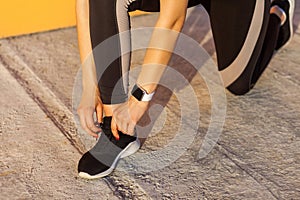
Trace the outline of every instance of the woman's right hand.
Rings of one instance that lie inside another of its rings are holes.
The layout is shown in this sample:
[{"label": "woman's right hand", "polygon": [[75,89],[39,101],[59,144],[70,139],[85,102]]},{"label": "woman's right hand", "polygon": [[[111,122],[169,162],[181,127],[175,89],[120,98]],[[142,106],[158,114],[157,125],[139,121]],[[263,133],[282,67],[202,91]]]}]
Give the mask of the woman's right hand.
[{"label": "woman's right hand", "polygon": [[103,109],[103,105],[97,88],[95,92],[91,92],[83,91],[81,101],[77,110],[77,112],[79,116],[81,125],[84,130],[90,135],[96,138],[98,138],[98,133],[101,132],[101,129],[95,125],[94,114],[96,110],[97,122],[100,123],[102,122]]}]

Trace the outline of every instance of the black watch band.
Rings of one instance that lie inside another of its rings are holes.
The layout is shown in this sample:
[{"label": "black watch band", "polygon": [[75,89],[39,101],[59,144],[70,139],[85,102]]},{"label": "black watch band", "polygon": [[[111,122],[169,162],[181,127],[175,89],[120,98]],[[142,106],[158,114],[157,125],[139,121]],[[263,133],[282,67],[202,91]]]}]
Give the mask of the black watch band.
[{"label": "black watch band", "polygon": [[149,94],[148,94],[146,90],[145,90],[140,87],[139,87],[135,84],[131,92],[132,96],[133,96],[139,101],[146,101],[146,102],[151,100],[155,92],[153,92]]}]

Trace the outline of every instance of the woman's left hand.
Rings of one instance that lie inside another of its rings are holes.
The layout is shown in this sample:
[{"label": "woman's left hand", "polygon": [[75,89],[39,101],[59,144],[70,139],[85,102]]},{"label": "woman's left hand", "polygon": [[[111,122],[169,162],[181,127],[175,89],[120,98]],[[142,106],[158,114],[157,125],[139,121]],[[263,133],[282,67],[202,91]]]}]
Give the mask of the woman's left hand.
[{"label": "woman's left hand", "polygon": [[138,100],[131,96],[129,100],[129,101],[119,105],[119,106],[114,109],[112,118],[111,127],[112,132],[115,138],[118,140],[119,138],[118,130],[124,133],[124,134],[133,135],[134,133],[134,128],[137,123],[139,120],[147,110],[148,108],[149,102],[138,101]]}]

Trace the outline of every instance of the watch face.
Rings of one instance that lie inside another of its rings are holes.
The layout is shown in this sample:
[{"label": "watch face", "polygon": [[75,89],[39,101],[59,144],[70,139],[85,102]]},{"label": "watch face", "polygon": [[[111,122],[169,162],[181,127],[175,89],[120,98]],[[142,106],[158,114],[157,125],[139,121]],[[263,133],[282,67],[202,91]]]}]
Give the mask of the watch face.
[{"label": "watch face", "polygon": [[145,93],[144,91],[140,89],[137,85],[135,85],[132,90],[132,94],[137,100],[141,101]]},{"label": "watch face", "polygon": [[131,92],[134,97],[139,101],[150,101],[152,98],[155,92],[153,92],[149,94],[146,94],[148,93],[144,90],[140,88],[136,85],[135,85],[132,90],[132,92]]}]

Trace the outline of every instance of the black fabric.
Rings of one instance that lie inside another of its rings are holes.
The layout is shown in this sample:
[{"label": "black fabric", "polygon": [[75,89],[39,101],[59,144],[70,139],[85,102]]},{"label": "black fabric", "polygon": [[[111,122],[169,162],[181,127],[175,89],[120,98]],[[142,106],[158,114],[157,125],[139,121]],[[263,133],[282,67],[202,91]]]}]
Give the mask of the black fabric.
[{"label": "black fabric", "polygon": [[[130,9],[129,11],[139,10],[149,12],[159,12],[160,10],[160,0],[137,0],[130,4]],[[188,7],[192,7],[200,4],[204,1],[207,1],[205,0],[189,0],[188,3]]]},{"label": "black fabric", "polygon": [[270,17],[269,23],[264,43],[262,49],[261,53],[252,76],[252,80],[251,87],[253,87],[268,65],[275,51],[274,50],[277,44],[281,21],[280,21],[279,17],[274,14],[273,13]]},{"label": "black fabric", "polygon": [[270,7],[270,2],[267,0],[265,0],[265,8],[262,29],[257,31],[261,32],[257,41],[252,41],[256,43],[254,50],[252,53],[251,57],[245,69],[238,79],[233,82],[227,89],[232,93],[238,95],[243,95],[250,91],[253,86],[252,81],[252,76],[258,62],[258,60],[262,52],[262,48],[264,43],[268,25],[269,21],[269,19],[270,13],[269,15]]},{"label": "black fabric", "polygon": [[136,85],[135,84],[131,92],[132,96],[134,96],[137,100],[141,101],[144,94],[144,92]]},{"label": "black fabric", "polygon": [[101,128],[105,134],[111,141],[113,143],[120,148],[123,149],[130,143],[136,140],[136,137],[125,134],[120,131],[118,131],[119,137],[120,135],[120,139],[118,140],[115,139],[111,131],[111,123],[112,117],[105,117],[104,116],[103,121],[101,125],[100,124]]},{"label": "black fabric", "polygon": [[89,152],[86,152],[79,161],[78,166],[78,173],[83,172],[84,172],[92,176],[103,172],[109,169],[111,167],[104,164],[97,159]]},{"label": "black fabric", "polygon": [[84,172],[90,175],[96,175],[108,170],[122,150],[126,148],[128,145],[136,140],[136,137],[126,135],[119,131],[120,140],[116,140],[111,131],[110,124],[111,126],[111,117],[104,117],[102,125],[101,123],[101,128],[103,132],[94,147],[83,155],[78,164],[78,172]]},{"label": "black fabric", "polygon": [[285,11],[287,18],[287,19],[283,25],[281,26],[278,34],[278,38],[276,46],[276,50],[280,49],[289,39],[290,38],[292,33],[290,31],[290,26],[292,26],[292,24],[290,24],[290,20],[289,19],[293,16],[289,16],[290,12],[289,13],[290,7],[290,5],[288,0],[274,0],[271,6],[276,5],[277,5]]},{"label": "black fabric", "polygon": [[210,15],[211,25],[216,48],[217,57],[219,70],[223,70],[233,62],[239,53],[243,45],[247,35],[251,22],[256,1],[254,0],[243,1],[237,0],[211,0]]},{"label": "black fabric", "polygon": [[[101,1],[97,0],[89,0],[90,18],[90,32],[93,51],[94,59],[96,67],[98,81],[98,85],[100,92],[102,100],[104,104],[119,103],[126,101],[127,98],[122,81],[119,81],[120,77],[122,77],[121,58],[118,56],[121,54],[120,45],[120,41],[118,37],[114,37],[114,39],[107,41],[110,43],[106,45],[104,49],[100,48],[95,48],[101,43],[112,36],[118,33],[118,26],[116,16],[116,0],[105,0]],[[115,60],[106,67],[103,62],[109,58],[118,58]],[[111,97],[114,89],[116,89],[115,94],[118,94],[118,98],[113,98],[117,102],[112,102]]]}]

